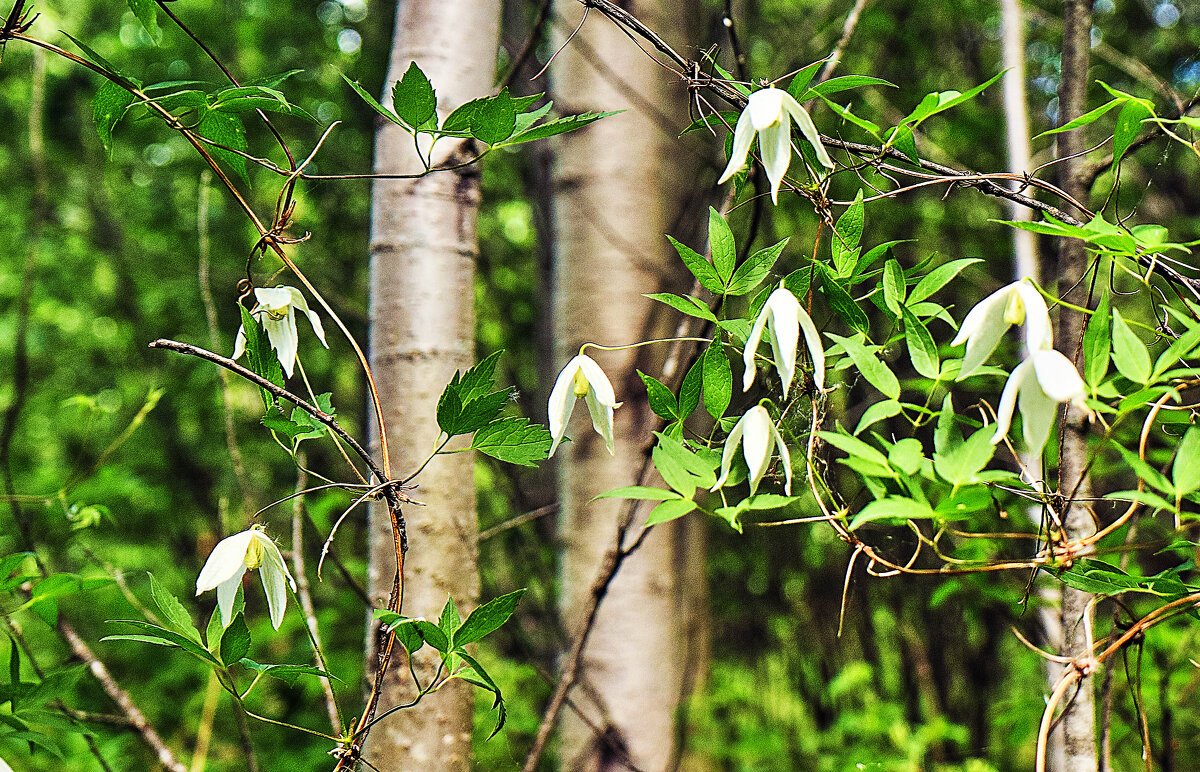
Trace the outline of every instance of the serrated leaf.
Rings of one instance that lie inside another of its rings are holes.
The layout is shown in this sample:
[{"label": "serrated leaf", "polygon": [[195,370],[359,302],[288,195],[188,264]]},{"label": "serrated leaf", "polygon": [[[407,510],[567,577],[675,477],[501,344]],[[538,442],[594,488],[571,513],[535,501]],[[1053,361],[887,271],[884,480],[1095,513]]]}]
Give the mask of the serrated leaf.
[{"label": "serrated leaf", "polygon": [[512,615],[525,590],[520,589],[493,599],[473,611],[463,623],[454,636],[455,647],[465,646],[482,638],[502,626]]},{"label": "serrated leaf", "polygon": [[673,393],[666,386],[656,379],[638,370],[638,374],[647,389],[649,405],[654,413],[665,420],[678,420],[682,418],[679,413],[679,406]]},{"label": "serrated leaf", "polygon": [[543,426],[534,424],[523,418],[507,418],[495,421],[477,431],[472,441],[472,448],[502,461],[524,466],[536,466],[535,462],[543,460],[547,457],[552,441],[551,433]]},{"label": "serrated leaf", "polygon": [[457,606],[452,597],[448,597],[439,617],[438,626],[446,635],[452,646],[454,642],[454,635],[461,624],[461,619],[458,611]]},{"label": "serrated leaf", "polygon": [[180,601],[161,584],[153,574],[148,572],[150,583],[151,597],[163,615],[166,622],[177,631],[192,639],[197,643],[202,643],[201,637],[190,616]]},{"label": "serrated leaf", "polygon": [[710,207],[708,228],[709,244],[713,259],[713,264],[717,275],[722,285],[729,285],[736,263],[736,247],[731,229],[725,219],[715,208]]},{"label": "serrated leaf", "polygon": [[472,433],[482,428],[493,421],[510,401],[512,393],[511,389],[504,389],[471,400],[463,405],[454,431],[448,433],[452,435]]},{"label": "serrated leaf", "polygon": [[377,113],[389,121],[398,125],[403,123],[398,116],[391,111],[384,107],[376,100],[374,96],[361,87],[357,81],[352,81],[343,73],[339,73],[343,79],[356,93],[362,99]]},{"label": "serrated leaf", "polygon": [[249,184],[246,161],[244,157],[231,150],[245,151],[246,147],[245,128],[237,116],[225,113],[208,112],[192,130],[200,136],[223,147],[217,147],[213,145],[203,145],[213,157],[233,170],[244,183]]},{"label": "serrated leaf", "polygon": [[940,362],[936,345],[926,325],[921,322],[906,305],[902,310],[905,328],[905,338],[910,357],[916,371],[923,376],[938,381],[940,372]]},{"label": "serrated leaf", "polygon": [[786,238],[776,244],[757,251],[750,255],[743,264],[736,269],[731,278],[725,291],[727,295],[739,296],[747,294],[755,289],[769,274],[790,239]]},{"label": "serrated leaf", "polygon": [[1094,390],[1107,373],[1111,350],[1110,320],[1111,316],[1109,295],[1104,291],[1095,311],[1088,320],[1083,339],[1083,360],[1084,378],[1089,387]]},{"label": "serrated leaf", "polygon": [[1112,359],[1121,375],[1133,382],[1144,385],[1148,384],[1152,371],[1148,349],[1131,329],[1118,310],[1114,308],[1112,312]]},{"label": "serrated leaf", "polygon": [[719,341],[714,341],[705,352],[702,359],[703,381],[703,397],[706,411],[716,420],[723,416],[732,398],[732,373],[730,363]]},{"label": "serrated leaf", "polygon": [[450,643],[444,631],[436,625],[425,620],[413,620],[413,625],[424,641],[443,654],[449,653]]},{"label": "serrated leaf", "polygon": [[716,323],[717,319],[705,304],[694,297],[678,295],[671,293],[650,293],[643,296],[668,305],[684,314]]},{"label": "serrated leaf", "polygon": [[414,61],[410,65],[400,80],[395,83],[392,91],[393,109],[398,117],[413,130],[422,129],[432,120],[436,120],[436,95],[429,80]]},{"label": "serrated leaf", "polygon": [[135,101],[134,95],[114,82],[106,80],[100,87],[92,101],[94,123],[104,149],[110,160],[112,156],[112,134],[115,127]]},{"label": "serrated leaf", "polygon": [[463,673],[457,676],[477,686],[491,691],[495,696],[493,707],[498,713],[497,725],[488,736],[489,740],[497,734],[503,727],[506,721],[506,710],[504,701],[500,690],[493,680],[476,660],[464,652],[459,654],[478,678],[471,678],[469,673]]},{"label": "serrated leaf", "polygon": [[261,420],[263,426],[273,431],[284,434],[291,440],[308,431],[308,428],[297,423],[284,416],[278,404],[273,403],[268,408]]},{"label": "serrated leaf", "polygon": [[228,667],[238,662],[248,653],[251,642],[251,636],[242,613],[237,613],[222,634],[219,646],[219,658]]},{"label": "serrated leaf", "polygon": [[866,348],[862,339],[845,337],[832,333],[825,333],[832,339],[841,344],[854,365],[867,381],[886,396],[892,399],[898,399],[901,391],[899,381],[889,367],[874,353]]},{"label": "serrated leaf", "polygon": [[654,508],[649,515],[645,524],[647,526],[655,525],[673,520],[683,516],[697,509],[696,503],[688,499],[676,499],[663,501]]},{"label": "serrated leaf", "polygon": [[503,87],[498,95],[484,99],[480,102],[471,117],[470,131],[475,138],[490,145],[495,145],[510,138],[515,131],[517,111],[507,87]]},{"label": "serrated leaf", "polygon": [[725,284],[721,279],[716,269],[700,254],[668,235],[667,237],[678,253],[684,264],[702,286],[715,294],[722,294],[725,289]]}]

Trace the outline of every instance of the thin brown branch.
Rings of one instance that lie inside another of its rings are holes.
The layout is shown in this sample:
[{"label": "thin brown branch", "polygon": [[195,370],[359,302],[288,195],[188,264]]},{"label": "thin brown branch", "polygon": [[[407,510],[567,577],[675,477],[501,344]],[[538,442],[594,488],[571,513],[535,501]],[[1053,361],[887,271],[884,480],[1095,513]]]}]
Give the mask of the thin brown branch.
[{"label": "thin brown branch", "polygon": [[861,13],[869,0],[856,0],[844,23],[841,35],[827,61],[816,80],[816,85],[828,80],[839,63],[856,29]]}]

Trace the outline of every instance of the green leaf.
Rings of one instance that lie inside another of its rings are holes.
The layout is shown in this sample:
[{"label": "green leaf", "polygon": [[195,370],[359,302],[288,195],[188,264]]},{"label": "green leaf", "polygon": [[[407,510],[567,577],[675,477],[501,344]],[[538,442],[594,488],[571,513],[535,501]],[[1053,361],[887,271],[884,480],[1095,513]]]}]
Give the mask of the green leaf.
[{"label": "green leaf", "polygon": [[665,420],[679,420],[684,416],[680,415],[678,404],[674,395],[669,388],[653,377],[638,370],[637,372],[647,389],[649,404],[654,413]]},{"label": "green leaf", "polygon": [[545,427],[531,422],[524,418],[505,418],[493,422],[475,432],[471,447],[476,450],[505,462],[525,466],[536,466],[536,462],[547,458],[553,437]]},{"label": "green leaf", "polygon": [[697,509],[697,505],[692,500],[676,498],[671,500],[664,501],[656,506],[651,512],[645,524],[647,526],[655,525],[673,520],[683,516]]},{"label": "green leaf", "polygon": [[885,264],[883,276],[883,290],[884,304],[894,317],[901,317],[901,308],[906,298],[906,288],[903,270],[896,259],[889,259]]},{"label": "green leaf", "polygon": [[913,112],[901,121],[901,125],[907,125],[914,130],[922,122],[933,115],[945,111],[974,98],[1004,75],[1003,71],[994,76],[984,83],[962,93],[953,90],[931,93],[927,95]]},{"label": "green leaf", "polygon": [[910,161],[915,164],[920,161],[916,146],[913,128],[908,125],[901,125],[890,130],[885,143],[885,147],[893,147],[899,151]]},{"label": "green leaf", "polygon": [[103,147],[110,160],[112,156],[112,133],[117,123],[121,120],[135,100],[134,95],[121,86],[107,79],[99,88],[92,102],[94,122]]},{"label": "green leaf", "polygon": [[249,184],[246,161],[244,157],[232,151],[245,151],[247,146],[245,128],[237,116],[225,113],[207,112],[193,130],[196,134],[222,147],[207,144],[203,145],[213,157],[233,170],[244,183]]},{"label": "green leaf", "polygon": [[909,295],[908,302],[910,306],[920,302],[931,296],[952,280],[960,272],[971,264],[982,262],[981,258],[963,258],[948,262],[932,270],[918,282]]},{"label": "green leaf", "polygon": [[714,208],[710,206],[708,229],[709,243],[717,276],[723,285],[728,285],[732,276],[736,262],[736,248],[732,232],[724,217]]},{"label": "green leaf", "polygon": [[852,338],[840,336],[833,333],[826,333],[827,336],[841,344],[855,366],[865,379],[881,392],[892,399],[898,399],[901,390],[898,379],[888,366],[872,351],[866,348],[862,336]]},{"label": "green leaf", "polygon": [[237,613],[231,622],[225,629],[221,637],[219,648],[219,656],[222,662],[228,667],[238,662],[248,653],[251,642],[251,636],[242,613]]},{"label": "green leaf", "polygon": [[1126,102],[1118,114],[1113,137],[1113,151],[1114,155],[1112,163],[1114,167],[1118,165],[1143,128],[1142,122],[1153,115],[1153,111],[1140,101],[1131,100]]},{"label": "green leaf", "polygon": [[864,225],[865,209],[860,188],[853,202],[838,219],[835,232],[831,239],[831,254],[838,276],[843,277],[849,276],[853,271],[859,255],[859,246]]},{"label": "green leaf", "polygon": [[190,616],[180,601],[161,584],[153,574],[148,572],[150,583],[151,597],[162,613],[164,618],[172,628],[192,639],[197,643],[202,643],[201,637]]},{"label": "green leaf", "polygon": [[127,0],[128,6],[142,25],[153,42],[157,45],[161,40],[161,31],[157,23],[156,13],[157,5],[155,0]]},{"label": "green leaf", "polygon": [[738,296],[747,294],[755,289],[769,274],[790,239],[786,238],[776,244],[757,251],[750,255],[747,259],[733,274],[726,291],[727,295]]},{"label": "green leaf", "polygon": [[1112,359],[1121,375],[1133,382],[1144,385],[1148,384],[1151,376],[1151,364],[1148,350],[1126,322],[1115,307],[1112,311]]},{"label": "green leaf", "polygon": [[823,95],[819,95],[820,98],[836,115],[869,133],[874,138],[879,139],[880,126],[871,121],[861,117],[852,112],[849,106],[844,107],[829,99]]},{"label": "green leaf", "polygon": [[425,620],[419,619],[411,622],[424,641],[443,654],[449,653],[450,647],[450,643],[444,631],[436,625]]},{"label": "green leaf", "polygon": [[636,485],[617,488],[600,494],[594,497],[593,500],[613,498],[640,500],[662,501],[679,498],[679,494],[663,489]]},{"label": "green leaf", "polygon": [[272,403],[261,420],[262,425],[273,431],[285,434],[289,439],[293,439],[299,435],[305,433],[308,429],[284,416],[279,405]]},{"label": "green leaf", "polygon": [[881,420],[895,416],[903,412],[900,403],[893,398],[871,404],[863,413],[853,435],[858,435],[866,428]]},{"label": "green leaf", "polygon": [[890,449],[888,455],[888,465],[911,477],[919,471],[925,458],[920,440],[910,437],[898,440]]},{"label": "green leaf", "polygon": [[1170,344],[1170,345],[1156,361],[1151,380],[1157,381],[1167,370],[1175,365],[1179,360],[1189,358],[1192,353],[1200,344],[1200,324],[1196,324]]},{"label": "green leaf", "polygon": [[995,432],[993,428],[985,427],[976,431],[963,442],[954,444],[948,448],[934,452],[933,463],[934,471],[941,477],[956,487],[978,482],[978,474],[991,459],[995,451],[995,447],[990,441]]},{"label": "green leaf", "polygon": [[[787,92],[799,102],[803,102],[806,95],[810,90],[808,86],[817,71],[826,61],[824,58],[813,62],[800,69],[792,78],[787,88]],[[737,117],[735,113],[734,118]]]},{"label": "green leaf", "polygon": [[1050,135],[1072,130],[1092,123],[1109,111],[1127,101],[1122,99],[1115,99],[1082,115],[1057,128],[1043,132],[1033,138],[1036,139]]},{"label": "green leaf", "polygon": [[300,675],[310,675],[338,680],[335,676],[318,668],[306,665],[286,664],[261,664],[247,658],[243,658],[237,663],[251,670],[277,679],[289,685],[295,685]]},{"label": "green leaf", "polygon": [[455,634],[461,624],[461,618],[453,598],[448,596],[439,617],[438,626],[446,635],[447,639],[451,641],[453,646]]},{"label": "green leaf", "polygon": [[516,125],[516,109],[507,87],[503,87],[498,95],[484,99],[471,117],[470,131],[475,138],[490,145],[494,145],[508,139],[513,135]]},{"label": "green leaf", "polygon": [[1153,488],[1161,492],[1174,496],[1175,492],[1173,484],[1163,474],[1139,457],[1137,453],[1118,444],[1114,444],[1126,463],[1140,479]]},{"label": "green leaf", "polygon": [[869,328],[869,321],[866,315],[846,290],[837,280],[832,273],[824,264],[818,263],[817,266],[820,272],[822,281],[822,292],[830,306],[850,327],[859,332],[865,334]]},{"label": "green leaf", "polygon": [[928,503],[900,496],[892,495],[878,500],[872,501],[856,514],[849,524],[849,529],[854,530],[867,523],[880,520],[899,521],[914,519],[930,519],[938,516]]},{"label": "green leaf", "polygon": [[723,294],[725,290],[725,284],[721,279],[716,269],[700,254],[668,235],[667,237],[679,254],[684,264],[702,286],[715,294]]},{"label": "green leaf", "polygon": [[1110,320],[1111,316],[1109,295],[1104,291],[1095,311],[1088,320],[1083,339],[1084,377],[1087,384],[1093,391],[1107,373],[1111,347]]},{"label": "green leaf", "polygon": [[526,590],[520,589],[493,599],[473,611],[463,623],[454,636],[455,647],[465,646],[482,638],[502,626],[512,615],[518,602]]},{"label": "green leaf", "polygon": [[[169,645],[180,648],[201,660],[217,666],[222,664],[216,657],[199,644],[187,637],[153,624],[139,620],[109,620],[110,623],[129,625],[137,629],[150,633],[152,638],[159,639],[167,642],[159,645]],[[100,640],[115,640],[119,638],[109,636]]]},{"label": "green leaf", "polygon": [[691,296],[678,295],[671,293],[650,293],[643,296],[663,303],[687,315],[716,323],[717,319],[703,302]]},{"label": "green leaf", "polygon": [[878,78],[860,75],[850,75],[832,78],[811,88],[805,95],[806,99],[814,95],[825,97],[835,93],[871,85],[879,85],[893,87],[898,87],[888,81]]},{"label": "green leaf", "polygon": [[600,119],[618,114],[624,111],[611,111],[607,112],[586,113],[560,118],[532,128],[515,135],[508,140],[495,146],[500,147],[514,145],[554,136],[584,127]]},{"label": "green leaf", "polygon": [[937,347],[927,327],[905,306],[902,310],[904,320],[906,344],[914,367],[918,373],[927,378],[938,380],[940,372]]},{"label": "green leaf", "polygon": [[349,86],[377,113],[389,121],[396,124],[402,124],[400,118],[391,111],[381,105],[374,97],[374,96],[361,87],[357,81],[352,81],[343,73],[339,73]]},{"label": "green leaf", "polygon": [[457,371],[452,379],[463,402],[469,402],[492,392],[495,382],[494,373],[504,350],[498,350],[489,355],[466,371],[460,378]]},{"label": "green leaf", "polygon": [[393,106],[396,115],[413,130],[428,128],[427,124],[436,120],[436,95],[429,80],[414,61],[410,65],[400,80],[395,83],[392,90]]},{"label": "green leaf", "polygon": [[[821,431],[817,433],[823,440],[846,453],[854,460],[864,462],[872,471],[867,473],[877,476],[894,478],[897,474],[890,466],[887,458],[877,449],[863,441],[840,432]],[[862,471],[862,465],[853,467]]]},{"label": "green leaf", "polygon": [[1172,476],[1177,497],[1184,497],[1200,489],[1200,426],[1192,426],[1186,432],[1178,447],[1172,468]]},{"label": "green leaf", "polygon": [[[493,680],[476,660],[464,652],[460,652],[459,656],[470,666],[470,671],[460,671],[454,676],[492,692],[495,697],[492,708],[498,711],[497,725],[488,736],[489,740],[497,734],[505,724],[506,718],[506,708],[501,692]],[[471,678],[472,671],[477,678]]]},{"label": "green leaf", "polygon": [[732,375],[730,363],[719,340],[712,343],[705,352],[702,358],[703,382],[703,397],[706,411],[716,420],[723,416],[732,398]]}]

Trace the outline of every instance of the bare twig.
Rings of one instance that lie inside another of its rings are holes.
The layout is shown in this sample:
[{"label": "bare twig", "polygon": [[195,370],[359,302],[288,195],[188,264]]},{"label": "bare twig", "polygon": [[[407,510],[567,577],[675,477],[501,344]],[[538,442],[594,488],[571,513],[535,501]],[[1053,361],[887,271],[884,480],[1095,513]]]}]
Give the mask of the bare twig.
[{"label": "bare twig", "polygon": [[856,0],[844,23],[841,35],[827,61],[816,80],[816,85],[827,81],[839,63],[857,26],[860,15],[869,0]]}]

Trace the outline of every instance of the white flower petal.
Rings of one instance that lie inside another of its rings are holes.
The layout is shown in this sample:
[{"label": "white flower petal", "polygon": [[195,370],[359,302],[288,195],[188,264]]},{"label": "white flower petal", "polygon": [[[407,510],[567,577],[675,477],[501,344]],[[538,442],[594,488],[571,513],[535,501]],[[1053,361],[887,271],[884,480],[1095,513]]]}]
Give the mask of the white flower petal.
[{"label": "white flower petal", "polygon": [[596,362],[586,355],[580,355],[576,357],[579,368],[583,373],[585,379],[601,404],[615,408],[620,404],[615,401],[614,390],[607,376]]},{"label": "white flower petal", "polygon": [[286,376],[290,378],[293,374],[298,348],[298,334],[293,310],[289,307],[284,318],[275,318],[268,314],[263,317],[262,322],[272,346],[276,350],[281,365]]},{"label": "white flower petal", "polygon": [[784,118],[783,103],[783,98],[788,95],[783,91],[772,86],[752,93],[748,98],[746,111],[750,113],[753,129],[760,132],[779,123]]},{"label": "white flower petal", "polygon": [[823,391],[825,380],[825,355],[819,333],[809,315],[797,301],[798,311],[798,322],[803,333],[813,362],[813,377],[816,388]]},{"label": "white flower petal", "polygon": [[578,356],[568,363],[559,374],[550,395],[548,402],[548,415],[549,429],[553,439],[549,457],[553,455],[565,434],[567,424],[572,413],[576,399],[574,393],[574,384],[575,374],[579,369]]},{"label": "white flower petal", "polygon": [[722,184],[732,177],[746,165],[748,153],[756,132],[752,126],[750,113],[748,109],[743,111],[734,129],[734,140],[728,164],[722,175],[718,180],[716,184]]},{"label": "white flower petal", "polygon": [[237,591],[240,586],[245,570],[244,565],[241,570],[231,577],[217,586],[218,607],[220,611],[222,624],[225,628],[232,622],[233,612]]},{"label": "white flower petal", "polygon": [[742,438],[742,450],[749,472],[750,495],[754,494],[767,469],[771,456],[771,431],[773,427],[769,413],[763,406],[757,405],[745,413],[740,422],[744,427]]},{"label": "white flower petal", "polygon": [[231,358],[235,360],[241,357],[244,353],[247,340],[244,325],[239,327],[235,340],[234,350]]},{"label": "white flower petal", "polygon": [[984,364],[996,348],[1009,326],[1004,320],[1005,309],[1010,297],[1010,288],[1006,287],[990,295],[974,307],[965,318],[958,334],[950,345],[958,346],[965,341],[967,345],[958,380],[968,377]]},{"label": "white flower petal", "polygon": [[1086,397],[1087,388],[1073,363],[1064,355],[1056,350],[1047,349],[1031,351],[1030,356],[1040,389],[1049,398],[1058,403],[1081,401]]},{"label": "white flower petal", "polygon": [[770,423],[770,429],[771,435],[774,440],[777,451],[780,457],[785,474],[785,494],[791,496],[792,477],[792,473],[790,453],[784,440],[774,423]]},{"label": "white flower petal", "polygon": [[1045,300],[1039,291],[1027,281],[1021,281],[1015,284],[1014,290],[1020,298],[1025,312],[1025,328],[1027,349],[1031,352],[1041,349],[1049,349],[1053,347],[1053,338],[1051,324]]},{"label": "white flower petal", "polygon": [[790,124],[785,120],[762,129],[759,134],[759,144],[761,159],[770,184],[770,190],[773,203],[777,203],[778,191],[789,167],[791,158]]},{"label": "white flower petal", "polygon": [[726,439],[722,454],[721,473],[718,479],[709,491],[716,491],[724,485],[730,473],[732,462],[742,438],[745,428],[745,415],[735,425]]},{"label": "white flower petal", "polygon": [[782,106],[791,116],[801,133],[813,148],[819,162],[827,168],[832,169],[835,165],[820,140],[820,136],[809,114],[788,92],[783,92]]},{"label": "white flower petal", "polygon": [[1025,360],[1011,372],[1003,390],[997,412],[997,424],[996,431],[991,439],[992,444],[998,444],[1004,439],[1011,427],[1012,418],[1015,411],[1018,393],[1024,386],[1024,382],[1033,377],[1032,365],[1029,360]]},{"label": "white flower petal", "polygon": [[318,314],[315,310],[311,309],[302,293],[297,289],[293,287],[286,287],[290,292],[292,305],[302,311],[308,318],[316,335],[325,348],[329,348],[326,340],[324,330]]},{"label": "white flower petal", "polygon": [[781,286],[772,293],[767,302],[770,315],[770,340],[776,368],[781,378],[783,394],[786,399],[791,382],[794,377],[800,329],[799,315],[803,313],[799,302],[789,290]]},{"label": "white flower petal", "polygon": [[295,583],[288,570],[278,546],[268,537],[260,531],[254,531],[255,538],[262,549],[263,561],[259,569],[267,600],[269,612],[274,629],[278,630],[286,608],[287,592],[285,581],[295,590]]},{"label": "white flower petal", "polygon": [[248,530],[225,538],[214,547],[197,579],[196,595],[211,589],[235,576],[240,576],[245,570],[245,557],[254,531]]},{"label": "white flower petal", "polygon": [[771,314],[769,305],[764,304],[756,319],[746,342],[743,352],[744,367],[743,380],[743,390],[748,391],[753,384],[756,374],[756,354],[764,329]]},{"label": "white flower petal", "polygon": [[1058,402],[1043,392],[1035,378],[1027,378],[1019,393],[1019,405],[1022,417],[1024,437],[1027,451],[1032,457],[1040,459],[1058,412]]},{"label": "white flower petal", "polygon": [[612,456],[615,452],[613,429],[614,419],[613,412],[614,406],[611,402],[603,403],[598,397],[594,389],[590,388],[585,396],[592,420],[594,430],[604,439],[607,450]]}]

